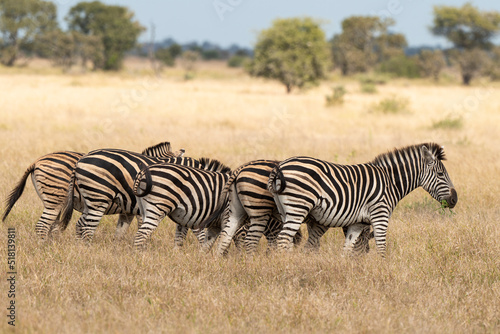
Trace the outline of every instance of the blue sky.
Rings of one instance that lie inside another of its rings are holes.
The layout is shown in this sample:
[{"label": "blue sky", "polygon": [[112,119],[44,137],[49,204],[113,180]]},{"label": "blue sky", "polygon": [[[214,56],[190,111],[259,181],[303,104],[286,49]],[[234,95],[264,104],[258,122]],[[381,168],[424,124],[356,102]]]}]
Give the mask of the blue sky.
[{"label": "blue sky", "polygon": [[[181,43],[210,41],[226,47],[234,43],[242,46],[251,47],[255,41],[257,32],[270,26],[273,19],[300,16],[310,16],[324,21],[323,27],[328,39],[341,31],[341,22],[344,18],[354,15],[375,15],[392,17],[396,22],[393,31],[405,34],[410,46],[437,45],[447,46],[445,39],[433,36],[429,31],[429,27],[432,23],[433,6],[440,5],[462,6],[466,1],[450,0],[353,0],[342,1],[328,0],[289,1],[279,0],[167,0],[100,0],[104,3],[129,7],[135,14],[136,19],[149,28],[152,22],[156,27],[156,42],[170,37]],[[470,2],[481,10],[500,10],[500,0],[478,0]],[[80,1],[68,0],[56,0],[61,21],[69,9]],[[143,41],[149,40],[149,31],[139,38]]]}]

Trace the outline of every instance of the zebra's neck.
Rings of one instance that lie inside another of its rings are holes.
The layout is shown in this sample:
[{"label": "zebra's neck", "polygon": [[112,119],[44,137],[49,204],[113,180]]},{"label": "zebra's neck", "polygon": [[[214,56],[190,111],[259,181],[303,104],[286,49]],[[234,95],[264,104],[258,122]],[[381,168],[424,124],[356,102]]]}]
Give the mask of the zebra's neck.
[{"label": "zebra's neck", "polygon": [[373,162],[373,164],[386,170],[388,178],[392,184],[396,203],[407,195],[412,191],[420,186],[422,166],[422,159],[420,151],[417,147],[408,147],[408,148],[381,155],[376,158]]}]

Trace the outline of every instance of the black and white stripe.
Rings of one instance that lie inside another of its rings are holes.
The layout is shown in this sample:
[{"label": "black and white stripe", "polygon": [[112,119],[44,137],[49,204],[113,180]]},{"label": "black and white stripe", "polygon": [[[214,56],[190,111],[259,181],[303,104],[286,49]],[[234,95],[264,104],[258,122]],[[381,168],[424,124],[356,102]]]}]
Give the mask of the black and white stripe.
[{"label": "black and white stripe", "polygon": [[[16,186],[9,195],[6,201],[6,208],[2,219],[4,222],[14,205],[23,193],[27,178],[31,175],[32,182],[37,193],[43,204],[44,209],[41,216],[35,226],[36,234],[42,239],[46,239],[52,226],[57,219],[66,195],[72,171],[75,164],[84,154],[70,151],[49,153],[41,157],[28,167],[23,176]],[[81,210],[79,198],[79,193],[75,191],[75,210]]]},{"label": "black and white stripe", "polygon": [[[139,209],[136,198],[132,190],[133,182],[138,172],[145,166],[166,161],[174,163],[200,167],[200,162],[192,158],[180,157],[153,157],[119,149],[102,149],[91,152],[83,157],[77,162],[69,184],[68,192],[59,225],[64,230],[71,218],[73,207],[73,192],[76,184],[80,192],[82,204],[82,215],[77,223],[76,230],[77,237],[90,242],[103,215],[120,214],[119,224],[117,228],[117,236],[124,235],[134,216],[139,214]],[[199,238],[204,240],[204,234]]]},{"label": "black and white stripe", "polygon": [[445,158],[444,149],[435,143],[428,143],[398,149],[386,154],[381,154],[371,162],[357,165],[340,165],[308,157],[294,157],[281,162],[270,175],[268,189],[272,192],[279,211],[285,223],[282,231],[278,237],[278,247],[286,249],[291,247],[291,240],[308,214],[316,221],[318,236],[329,227],[346,227],[359,222],[373,225],[375,241],[378,253],[385,257],[386,245],[386,235],[389,218],[398,202],[413,190],[421,186],[438,201],[451,208],[457,204],[457,193],[442,162]]},{"label": "black and white stripe", "polygon": [[[35,231],[40,238],[45,239],[50,233],[52,228],[58,217],[67,193],[72,172],[76,163],[85,154],[68,151],[61,151],[48,154],[37,159],[25,172],[23,176],[16,186],[9,195],[5,212],[3,218],[4,221],[14,205],[22,194],[24,189],[27,178],[31,174],[33,183],[37,193],[41,200],[44,207],[43,212],[35,227]],[[184,153],[184,150],[180,150],[180,153],[172,153],[170,143],[168,142],[163,142],[145,149],[141,154],[157,157],[169,157]],[[74,193],[73,204],[74,209],[81,212],[82,206],[80,195],[77,186]],[[124,216],[120,216],[118,226],[122,225],[121,221],[128,218]]]},{"label": "black and white stripe", "polygon": [[[254,252],[263,233],[270,248],[275,248],[277,235],[283,226],[279,216],[273,212],[276,208],[272,195],[266,188],[269,175],[278,162],[274,160],[256,160],[242,165],[233,172],[225,186],[219,204],[214,212],[201,226],[211,225],[207,236],[211,235],[210,230],[216,227],[211,223],[222,215],[220,239],[217,249],[217,254],[224,255],[233,239],[238,249],[243,242],[246,252]],[[302,237],[299,230],[295,237],[294,242],[299,243]]]},{"label": "black and white stripe", "polygon": [[[255,160],[241,166],[233,172],[225,187],[217,210],[202,226],[210,224],[213,219],[223,214],[221,239],[218,245],[217,253],[222,256],[227,250],[232,239],[236,242],[244,238],[244,244],[247,252],[254,252],[262,235],[265,235],[271,248],[275,248],[277,237],[283,226],[282,220],[277,211],[273,196],[267,189],[267,184],[272,170],[280,162],[273,160]],[[306,221],[309,231],[309,237],[306,244],[306,248],[319,248],[319,237],[315,236],[313,227],[315,223],[307,217]],[[368,242],[369,238],[364,235],[358,241],[352,240],[353,244],[366,241],[366,245],[357,245],[355,249],[368,249]],[[293,244],[298,244],[302,237],[299,229],[294,236]],[[361,232],[369,234],[369,230]]]},{"label": "black and white stripe", "polygon": [[157,227],[160,221],[167,216],[179,225],[189,228],[197,228],[200,223],[210,216],[216,207],[223,188],[229,176],[230,169],[216,160],[202,159],[200,168],[196,168],[168,163],[157,164],[146,167],[136,177],[133,188],[134,193],[138,199],[143,222],[136,234],[134,243],[136,247],[141,247]]}]

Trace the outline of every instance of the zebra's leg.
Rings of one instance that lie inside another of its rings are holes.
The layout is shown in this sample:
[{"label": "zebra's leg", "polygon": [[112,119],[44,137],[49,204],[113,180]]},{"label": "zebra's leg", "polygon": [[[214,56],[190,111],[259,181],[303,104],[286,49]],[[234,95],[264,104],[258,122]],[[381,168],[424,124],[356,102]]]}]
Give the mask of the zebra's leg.
[{"label": "zebra's leg", "polygon": [[219,224],[215,224],[217,225],[207,227],[205,233],[205,239],[203,243],[202,244],[202,251],[206,253],[210,250],[220,234],[221,230],[221,228]]},{"label": "zebra's leg", "polygon": [[157,204],[148,202],[144,197],[139,199],[140,210],[142,213],[142,220],[143,222],[140,227],[136,233],[134,240],[134,244],[136,248],[143,248],[145,245],[145,243],[161,221],[173,211],[173,208],[168,206],[163,206],[161,210]]},{"label": "zebra's leg", "polygon": [[283,250],[291,250],[293,247],[293,240],[295,236],[299,230],[303,219],[302,220],[296,219],[291,219],[286,222],[283,226],[282,231],[278,234],[277,241],[278,245],[278,249]]},{"label": "zebra's leg", "polygon": [[201,246],[205,242],[206,232],[205,234],[205,229],[192,229],[192,231],[195,236],[200,244]]},{"label": "zebra's leg", "polygon": [[82,214],[78,222],[77,227],[77,236],[80,231],[81,239],[89,243],[92,241],[96,229],[101,219],[104,214],[101,210],[90,209],[87,213]]},{"label": "zebra's leg", "polygon": [[372,218],[371,223],[372,223],[375,242],[377,249],[378,254],[385,258],[386,248],[386,236],[389,217],[389,213],[386,211],[379,210],[383,212],[377,212],[376,214],[372,213],[371,216],[376,218]]},{"label": "zebra's leg", "polygon": [[344,233],[346,237],[343,252],[347,255],[361,255],[370,252],[370,246],[369,242],[373,237],[373,232],[371,232],[371,225],[363,224],[356,224],[350,226],[347,228],[344,227]]},{"label": "zebra's leg", "polygon": [[136,216],[137,224],[138,224],[138,228],[140,228],[143,222],[142,217],[140,214]]},{"label": "zebra's leg", "polygon": [[249,228],[249,224],[243,224],[235,233],[233,237],[233,241],[238,251],[242,251],[244,249],[245,243],[245,238],[247,234]]},{"label": "zebra's leg", "polygon": [[249,228],[247,234],[245,238],[245,249],[247,253],[254,253],[256,250],[259,242],[262,236],[266,231],[268,224],[270,220],[270,216],[266,215],[261,217],[256,217],[250,218],[250,223]]},{"label": "zebra's leg", "polygon": [[54,209],[44,208],[44,209],[41,216],[35,226],[35,231],[39,238],[43,240],[47,239],[48,236],[52,226],[54,226],[54,222],[56,221],[59,214],[60,210]]},{"label": "zebra's leg", "polygon": [[308,217],[307,221],[308,237],[307,241],[304,247],[304,249],[317,251],[320,247],[320,241],[321,237],[325,234],[328,229],[328,227],[320,224],[315,221],[312,217]]},{"label": "zebra's leg", "polygon": [[293,244],[296,246],[298,246],[301,242],[303,238],[303,236],[301,230],[299,229],[295,235],[293,239]]},{"label": "zebra's leg", "polygon": [[[278,245],[277,242],[277,238],[279,234],[282,229],[283,225],[280,219],[278,219],[274,216],[271,216],[268,221],[266,229],[263,234],[266,237],[268,246],[267,245],[266,253],[268,253],[273,250],[276,250]],[[300,233],[300,229],[297,234],[296,235]]]},{"label": "zebra's leg", "polygon": [[277,237],[278,249],[283,250],[291,250],[293,247],[293,239],[303,222],[307,222],[306,219],[315,204],[305,199],[284,194],[280,194],[272,193],[282,221],[284,222],[283,227]]},{"label": "zebra's leg", "polygon": [[[271,217],[265,230],[264,234],[268,242],[268,251],[277,249],[277,238],[282,228],[283,223],[282,225],[281,221],[272,216]],[[301,230],[299,229],[293,238],[293,243],[295,246],[299,245],[302,240],[303,236]]]},{"label": "zebra's leg", "polygon": [[129,227],[134,217],[134,215],[126,214],[119,214],[119,217],[115,233],[115,238],[118,239],[122,239]]},{"label": "zebra's leg", "polygon": [[182,247],[186,238],[189,228],[187,227],[176,223],[176,227],[174,241],[174,246],[175,248],[179,248]]},{"label": "zebra's leg", "polygon": [[220,234],[220,238],[217,250],[217,255],[222,256],[226,254],[234,235],[240,226],[239,221],[236,220],[232,217],[231,216],[227,223],[222,230]]},{"label": "zebra's leg", "polygon": [[366,251],[367,247],[369,251],[368,240],[369,240],[368,236],[370,232],[370,225],[360,223],[358,224],[354,224],[343,228],[345,236],[345,241],[343,249],[343,253],[346,255],[358,255]]},{"label": "zebra's leg", "polygon": [[240,202],[236,191],[232,191],[229,195],[229,201],[224,211],[223,216],[222,230],[220,234],[220,238],[217,250],[217,254],[221,256],[225,255],[237,230],[239,229],[242,224],[244,218],[247,217],[247,214]]}]

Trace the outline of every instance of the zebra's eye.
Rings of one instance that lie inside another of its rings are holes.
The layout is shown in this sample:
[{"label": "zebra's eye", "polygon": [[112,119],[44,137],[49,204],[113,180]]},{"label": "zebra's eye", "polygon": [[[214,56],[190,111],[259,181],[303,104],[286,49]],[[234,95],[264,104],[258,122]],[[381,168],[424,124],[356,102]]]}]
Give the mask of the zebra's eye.
[{"label": "zebra's eye", "polygon": [[440,171],[438,171],[437,174],[439,177],[443,177],[444,176],[444,172]]}]

